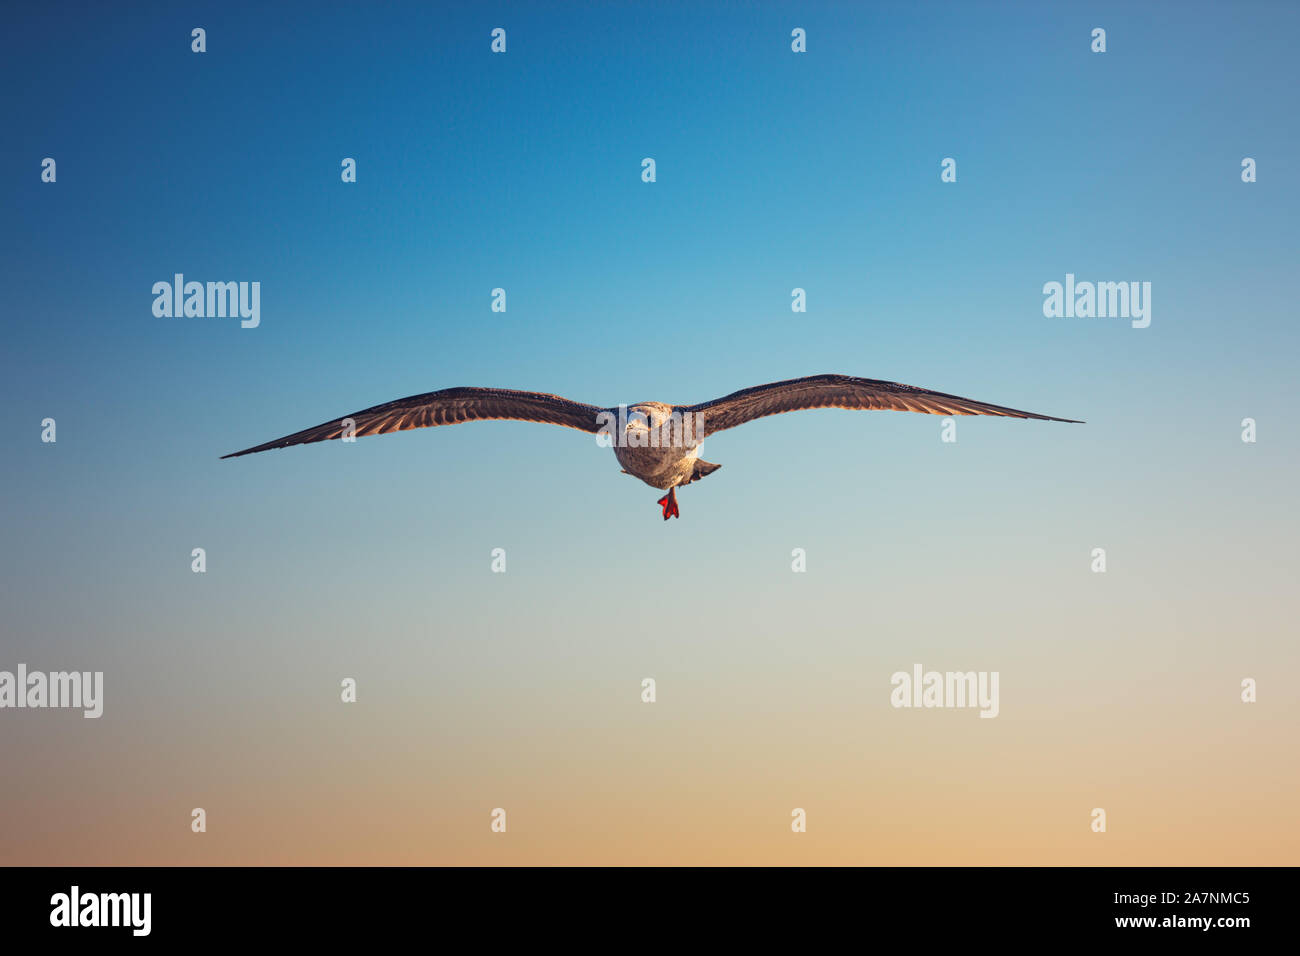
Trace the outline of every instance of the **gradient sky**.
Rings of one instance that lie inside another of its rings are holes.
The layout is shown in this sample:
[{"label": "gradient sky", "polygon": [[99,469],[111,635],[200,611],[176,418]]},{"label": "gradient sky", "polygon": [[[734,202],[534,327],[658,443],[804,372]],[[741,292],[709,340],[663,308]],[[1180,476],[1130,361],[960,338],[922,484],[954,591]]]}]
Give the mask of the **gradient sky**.
[{"label": "gradient sky", "polygon": [[[1295,642],[1295,400],[1300,8],[1292,4],[659,4],[637,4],[59,5],[15,9],[0,39],[5,306],[0,382],[10,433],[0,465],[0,668],[104,670],[106,714],[0,710],[0,830],[0,861],[14,863],[1079,863],[1296,865],[1300,659]],[[578,432],[515,422],[439,428],[218,461],[218,456],[393,398],[458,384],[536,389],[595,403],[699,401],[762,382],[826,371],[885,378],[1088,423],[963,419],[947,445],[937,416],[829,411],[777,416],[710,439],[704,456],[725,468],[681,493],[681,520],[662,522],[652,489],[621,474],[611,454]],[[889,677],[914,665],[1001,673],[1001,714],[891,709]],[[151,286],[179,272],[194,280],[261,282],[261,323],[153,316]],[[1152,321],[1044,318],[1042,286],[1065,277],[1152,283]],[[190,808],[208,810],[208,833],[189,832]],[[809,833],[790,833],[791,808],[808,810]],[[1238,701],[1244,677],[1259,680],[1259,703]],[[509,833],[489,832],[492,808],[507,808]],[[341,678],[358,680],[358,703],[339,702]],[[658,702],[640,703],[641,678],[658,680]],[[807,29],[808,53],[790,52],[792,28]],[[506,548],[508,572],[490,573],[491,549]],[[957,159],[958,182],[940,183],[942,158]],[[488,52],[496,26],[507,29],[508,53]],[[340,182],[342,158],[357,159],[358,182]],[[490,312],[492,288],[507,289],[508,312]],[[790,312],[792,288],[807,289],[808,312]],[[807,549],[808,572],[791,573],[791,549]],[[1097,806],[1110,814],[1106,835],[1088,829]],[[189,51],[194,26],[207,29],[207,53]],[[1107,573],[1089,571],[1094,547],[1108,550]],[[40,442],[43,418],[57,419],[57,444]],[[207,573],[190,572],[193,547],[207,549]],[[1089,52],[1095,26],[1107,29],[1107,53]],[[57,159],[57,183],[39,181],[45,156]],[[1258,161],[1258,183],[1240,181],[1245,156]],[[1257,419],[1258,442],[1239,440],[1244,417]]]}]

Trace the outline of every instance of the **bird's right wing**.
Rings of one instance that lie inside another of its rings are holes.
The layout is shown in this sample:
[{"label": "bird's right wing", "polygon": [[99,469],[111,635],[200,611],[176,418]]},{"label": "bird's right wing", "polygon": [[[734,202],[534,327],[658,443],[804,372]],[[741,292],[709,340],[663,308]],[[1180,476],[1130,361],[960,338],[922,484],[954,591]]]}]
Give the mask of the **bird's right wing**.
[{"label": "bird's right wing", "polygon": [[352,421],[353,433],[358,437],[424,427],[447,425],[480,420],[519,420],[554,424],[594,433],[602,427],[597,417],[605,409],[543,393],[474,387],[455,387],[400,399],[370,408],[222,457],[229,458],[293,445],[337,439],[343,436],[347,419]]}]

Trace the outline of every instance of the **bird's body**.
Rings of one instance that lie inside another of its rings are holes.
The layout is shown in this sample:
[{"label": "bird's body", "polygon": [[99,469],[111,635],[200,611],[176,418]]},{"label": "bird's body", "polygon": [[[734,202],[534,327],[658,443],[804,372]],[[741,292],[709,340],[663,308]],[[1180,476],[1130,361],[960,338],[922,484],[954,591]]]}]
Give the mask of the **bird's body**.
[{"label": "bird's body", "polygon": [[445,389],[375,406],[225,457],[232,457],[299,444],[477,420],[508,419],[551,423],[594,433],[601,445],[611,446],[623,471],[668,494],[659,500],[665,519],[678,515],[675,489],[708,475],[721,466],[699,459],[700,446],[707,436],[764,416],[810,408],[887,409],[944,415],[982,415],[1073,422],[897,383],[839,375],[817,375],[744,389],[713,401],[685,407],[652,401],[605,409],[547,394],[491,388],[464,387]]},{"label": "bird's body", "polygon": [[[671,433],[671,425],[665,441],[663,431],[664,425],[671,422],[673,406],[655,402],[645,402],[627,406],[627,424],[621,433],[624,440],[612,442],[616,457],[625,472],[660,490],[666,490],[689,482],[697,460],[701,441],[692,435],[685,435],[679,438]],[[643,444],[641,432],[645,432]]]},{"label": "bird's body", "polygon": [[624,472],[657,489],[664,490],[689,483],[699,453],[693,449],[675,448],[620,448],[615,449],[616,456]]}]

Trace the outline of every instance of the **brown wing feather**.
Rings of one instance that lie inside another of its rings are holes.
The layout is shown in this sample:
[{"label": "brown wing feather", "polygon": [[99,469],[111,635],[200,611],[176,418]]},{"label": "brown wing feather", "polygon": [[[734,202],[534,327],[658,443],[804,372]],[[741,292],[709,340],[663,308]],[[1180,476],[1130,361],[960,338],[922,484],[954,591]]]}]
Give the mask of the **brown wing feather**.
[{"label": "brown wing feather", "polygon": [[981,402],[904,384],[833,374],[825,374],[767,384],[739,391],[713,401],[680,409],[700,414],[705,436],[765,416],[797,410],[829,407],[861,410],[880,409],[906,411],[943,415],[987,415],[1079,423],[1074,420],[1063,419]]},{"label": "brown wing feather", "polygon": [[481,420],[519,420],[555,424],[591,432],[599,431],[597,416],[603,409],[548,394],[492,388],[456,387],[404,398],[362,410],[257,446],[223,456],[230,458],[277,448],[340,438],[343,432],[343,419],[351,418],[355,424],[355,434],[359,437],[416,428],[455,424]]}]

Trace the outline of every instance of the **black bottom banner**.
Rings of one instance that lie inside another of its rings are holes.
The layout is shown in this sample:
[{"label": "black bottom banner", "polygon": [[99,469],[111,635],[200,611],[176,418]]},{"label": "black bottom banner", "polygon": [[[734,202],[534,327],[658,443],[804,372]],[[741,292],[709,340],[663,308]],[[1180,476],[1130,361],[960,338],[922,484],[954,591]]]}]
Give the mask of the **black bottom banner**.
[{"label": "black bottom banner", "polygon": [[1201,868],[743,869],[651,869],[237,868],[13,868],[0,870],[0,915],[6,940],[64,941],[85,944],[155,940],[166,942],[399,940],[434,928],[494,939],[515,931],[539,941],[589,938],[594,942],[680,940],[675,924],[690,924],[691,933],[737,938],[788,934],[808,939],[847,929],[855,939],[906,938],[929,942],[980,942],[1130,938],[1137,945],[1183,944],[1200,939],[1222,946],[1287,931],[1294,869]]}]

